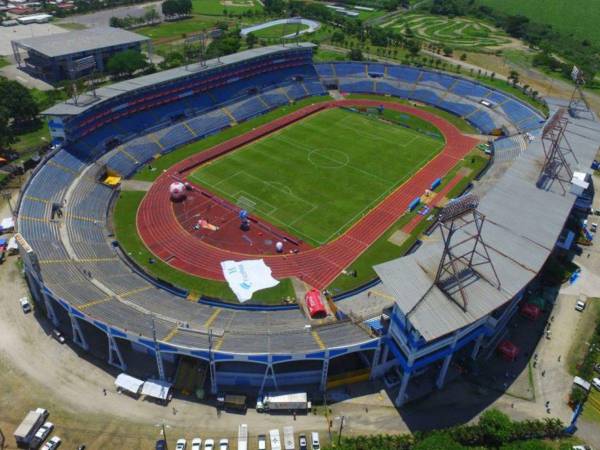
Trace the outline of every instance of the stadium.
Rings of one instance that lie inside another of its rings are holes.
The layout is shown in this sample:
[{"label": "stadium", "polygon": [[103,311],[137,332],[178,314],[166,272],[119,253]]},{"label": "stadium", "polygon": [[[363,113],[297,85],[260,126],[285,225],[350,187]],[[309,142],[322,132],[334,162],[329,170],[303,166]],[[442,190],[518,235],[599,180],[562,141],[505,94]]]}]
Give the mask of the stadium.
[{"label": "stadium", "polygon": [[[45,111],[57,146],[41,163],[21,191],[17,224],[25,275],[36,305],[74,344],[121,371],[144,378],[162,380],[184,391],[240,391],[255,393],[273,389],[301,389],[316,394],[352,382],[383,378],[398,406],[444,385],[468,360],[487,357],[495,351],[524,296],[562,236],[565,223],[574,208],[589,209],[592,189],[589,174],[600,137],[600,127],[594,116],[569,103],[548,99],[548,117],[512,96],[466,78],[415,67],[368,62],[314,63],[312,44],[301,43],[255,49],[106,86]],[[153,275],[136,262],[112,227],[121,186],[141,171],[156,171],[135,214],[136,234],[150,253],[152,262],[211,283],[225,283],[225,262],[261,259],[276,281],[293,280],[307,296],[290,303],[270,301],[268,290],[256,292],[249,303],[233,302],[200,292],[195,293]],[[331,291],[330,284],[379,241],[386,229],[410,212],[409,229],[428,219],[427,235],[399,257],[374,265],[375,278],[345,291]],[[445,198],[462,179],[456,165],[493,134],[493,157],[474,189],[453,200]],[[278,116],[199,151],[180,154],[187,144],[207,142],[279,110]],[[417,105],[427,105],[466,120],[480,135],[466,135],[449,121]],[[421,129],[391,124],[377,116],[386,111],[417,120]],[[161,160],[173,163],[158,171]]]}]

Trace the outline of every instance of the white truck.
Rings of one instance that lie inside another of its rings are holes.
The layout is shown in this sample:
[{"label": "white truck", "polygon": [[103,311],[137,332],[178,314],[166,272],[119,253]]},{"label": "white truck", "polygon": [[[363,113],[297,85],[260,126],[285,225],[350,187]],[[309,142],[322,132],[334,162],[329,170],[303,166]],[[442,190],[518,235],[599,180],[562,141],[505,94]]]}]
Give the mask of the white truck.
[{"label": "white truck", "polygon": [[18,447],[28,447],[33,439],[38,430],[46,420],[49,414],[47,410],[43,408],[37,408],[36,410],[27,412],[28,413],[21,423],[17,428],[14,433],[15,440]]},{"label": "white truck", "polygon": [[248,446],[248,428],[247,424],[240,424],[238,428],[238,439],[237,450],[247,450]]},{"label": "white truck", "polygon": [[270,442],[271,444],[271,450],[282,450],[280,436],[279,430],[277,429],[273,429],[269,431]]},{"label": "white truck", "polygon": [[295,450],[294,434],[294,430],[292,426],[285,426],[284,428],[283,426],[284,442],[284,449],[287,450]]},{"label": "white truck", "polygon": [[256,407],[257,412],[303,412],[305,413],[311,409],[311,403],[308,399],[307,392],[301,393],[287,393],[267,394],[263,396],[259,396],[257,400]]}]

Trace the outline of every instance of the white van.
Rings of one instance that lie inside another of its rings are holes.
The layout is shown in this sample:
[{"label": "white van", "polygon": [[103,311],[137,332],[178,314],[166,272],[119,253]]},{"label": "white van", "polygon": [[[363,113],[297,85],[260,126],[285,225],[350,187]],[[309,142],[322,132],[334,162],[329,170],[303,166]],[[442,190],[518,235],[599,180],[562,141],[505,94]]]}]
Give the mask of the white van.
[{"label": "white van", "polygon": [[269,431],[270,440],[271,446],[271,450],[282,450],[281,443],[280,434],[278,429],[274,429]]},{"label": "white van", "polygon": [[311,433],[311,437],[312,449],[315,450],[320,450],[320,445],[319,436],[318,432],[313,432]]}]

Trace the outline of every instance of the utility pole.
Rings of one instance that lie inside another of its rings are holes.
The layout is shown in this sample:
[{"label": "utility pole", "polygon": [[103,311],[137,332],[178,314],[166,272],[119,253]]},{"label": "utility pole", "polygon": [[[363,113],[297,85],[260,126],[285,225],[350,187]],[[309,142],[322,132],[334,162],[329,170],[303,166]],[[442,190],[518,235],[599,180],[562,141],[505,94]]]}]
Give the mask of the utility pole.
[{"label": "utility pole", "polygon": [[338,438],[337,445],[339,446],[341,445],[341,441],[342,433],[345,421],[345,416],[341,416],[340,419],[340,424]]},{"label": "utility pole", "polygon": [[9,207],[11,214],[12,218],[13,217],[15,216],[11,200],[12,199],[12,195],[10,191],[6,190],[7,191],[2,191],[1,196],[2,194],[2,198],[8,202]]}]

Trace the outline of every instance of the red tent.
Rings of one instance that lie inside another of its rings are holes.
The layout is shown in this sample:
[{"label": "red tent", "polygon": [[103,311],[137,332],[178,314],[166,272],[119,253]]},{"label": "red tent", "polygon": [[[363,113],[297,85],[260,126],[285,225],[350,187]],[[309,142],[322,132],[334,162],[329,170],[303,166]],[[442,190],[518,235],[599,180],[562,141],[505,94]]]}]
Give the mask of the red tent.
[{"label": "red tent", "polygon": [[320,291],[314,288],[306,293],[305,298],[306,304],[311,318],[325,317],[327,314],[325,307],[321,299]]},{"label": "red tent", "polygon": [[541,313],[541,311],[539,307],[535,305],[528,303],[527,303],[522,306],[520,311],[523,316],[531,320],[536,320],[539,316]]},{"label": "red tent", "polygon": [[514,361],[518,355],[519,351],[519,348],[509,340],[504,340],[498,345],[497,349],[502,355],[506,359],[510,361]]}]

